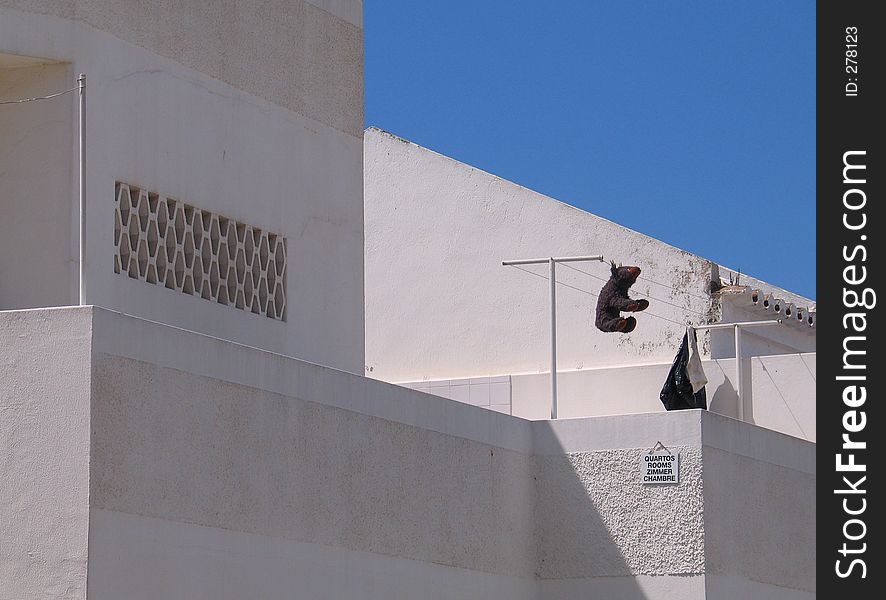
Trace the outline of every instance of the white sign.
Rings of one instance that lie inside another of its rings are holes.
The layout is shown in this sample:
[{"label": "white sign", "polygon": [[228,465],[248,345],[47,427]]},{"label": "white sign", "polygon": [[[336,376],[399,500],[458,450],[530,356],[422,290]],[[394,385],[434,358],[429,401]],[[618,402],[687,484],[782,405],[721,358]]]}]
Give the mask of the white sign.
[{"label": "white sign", "polygon": [[652,484],[679,484],[679,454],[674,454],[659,442],[654,447],[641,458],[640,473],[642,483],[647,485]]}]

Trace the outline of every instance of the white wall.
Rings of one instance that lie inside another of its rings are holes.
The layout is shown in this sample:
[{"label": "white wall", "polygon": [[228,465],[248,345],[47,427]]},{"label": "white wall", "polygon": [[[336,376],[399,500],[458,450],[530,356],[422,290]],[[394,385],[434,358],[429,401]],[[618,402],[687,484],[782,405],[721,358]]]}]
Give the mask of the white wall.
[{"label": "white wall", "polygon": [[509,376],[483,377],[464,379],[422,381],[398,384],[408,388],[495,411],[507,414],[514,414],[512,408],[512,391],[513,387],[510,375]]},{"label": "white wall", "polygon": [[[69,95],[54,100],[0,106],[0,310],[41,306],[57,306],[70,304],[76,266],[71,260],[72,228],[71,213],[74,115]],[[71,70],[68,64],[41,64],[37,61],[25,61],[13,56],[0,54],[0,100],[27,98],[46,95],[71,87]]]},{"label": "white wall", "polygon": [[[305,544],[330,546],[513,577],[526,577],[535,566],[530,544],[532,495],[530,456],[514,451],[266,391],[248,388],[126,358],[100,355],[95,358],[90,508],[278,538]],[[93,535],[90,543],[101,544],[103,540]]]},{"label": "white wall", "polygon": [[69,309],[61,311],[0,312],[0,474],[0,600],[11,600],[51,598],[86,600],[88,526],[90,405],[92,313],[90,309]]},{"label": "white wall", "polygon": [[90,493],[90,592],[98,600],[117,597],[137,581],[135,598],[153,598],[171,594],[231,599],[248,596],[325,598],[348,597],[379,598],[534,598],[532,439],[529,423],[357,376],[130,318],[99,311],[95,331],[92,466]]},{"label": "white wall", "polygon": [[[810,441],[816,440],[816,353],[761,356],[746,359],[743,368],[744,420],[759,426]],[[558,373],[558,414],[560,418],[567,418],[659,412],[664,411],[660,398],[660,392],[671,366],[669,363],[619,367],[604,367]],[[546,374],[519,374],[510,376],[464,379],[439,380],[399,383],[408,388],[532,420],[545,420],[550,418],[550,376]],[[734,358],[703,361],[703,368],[708,379],[706,390],[709,411],[734,418],[739,416]]]},{"label": "white wall", "polygon": [[[815,597],[815,444],[746,424],[706,411],[681,411],[677,412],[535,422],[535,454],[541,468],[536,517],[548,528],[539,538],[541,558],[551,551],[561,560],[540,564],[540,597],[680,598],[809,600]],[[640,485],[631,467],[652,441],[660,441],[670,449],[681,452],[681,484],[676,487]],[[603,528],[616,543],[618,555],[608,554],[609,546],[590,551]],[[582,512],[582,506],[563,499],[582,495],[583,488],[598,510],[596,514]],[[555,472],[568,473],[562,461],[572,464],[576,487],[564,484],[568,479],[552,477]],[[545,573],[567,575],[564,579],[546,580]],[[634,576],[625,577],[625,566]]]},{"label": "white wall", "polygon": [[[722,556],[708,552],[707,455],[715,456],[713,466],[741,481],[763,469],[768,486],[760,500],[786,521],[779,531],[812,529],[808,507],[785,507],[782,499],[814,490],[814,445],[703,411],[691,411],[532,422],[106,310],[89,308],[0,313],[1,347],[27,346],[26,360],[4,360],[6,382],[27,382],[34,361],[54,359],[50,349],[66,338],[84,349],[69,354],[87,360],[91,397],[72,396],[68,410],[89,417],[89,427],[73,431],[79,445],[89,443],[89,596],[97,600],[120,597],[290,597],[295,589],[306,597],[415,598],[534,598],[614,595],[627,599],[704,598],[709,562]],[[786,553],[778,558],[779,569],[795,569],[799,576],[760,572],[752,549],[779,545],[765,536],[769,515],[725,505],[715,516],[735,528],[739,516],[753,533],[735,553],[737,562],[717,572],[745,587],[760,584],[808,590],[808,552]],[[680,486],[642,486],[637,465],[657,440],[683,454]],[[78,523],[61,515],[43,514],[41,544]],[[4,398],[12,407],[22,404],[41,389],[15,384]],[[27,469],[17,468],[12,487],[33,494],[40,484]],[[81,373],[46,369],[40,379],[58,387]],[[28,564],[23,545],[18,541],[10,550],[10,571]],[[784,479],[792,488],[790,495],[779,486],[778,469],[811,474]],[[45,420],[44,438],[71,424]],[[24,465],[30,449],[25,443],[15,460]],[[52,571],[47,580],[57,583],[66,572]],[[72,458],[53,456],[48,468]],[[2,488],[0,506],[8,504],[7,488]],[[85,500],[73,500],[72,507],[85,510]],[[727,494],[729,478],[718,483]]]},{"label": "white wall", "polygon": [[[601,333],[594,326],[596,296],[609,276],[608,263],[571,264],[591,274],[578,273],[565,265],[557,266],[557,288],[558,368],[563,371],[672,361],[687,325],[721,320],[720,298],[709,293],[712,279],[720,280],[720,268],[709,261],[373,128],[368,128],[364,137],[366,318],[366,369],[369,376],[389,381],[420,381],[549,372],[550,367],[549,268],[546,264],[526,267],[532,274],[501,265],[501,260],[598,254],[644,270],[630,294],[651,299],[649,310],[637,314],[638,328],[629,335]],[[814,329],[794,323],[770,334],[774,342],[756,345],[750,335],[746,352],[791,353],[814,351]],[[707,332],[700,335],[702,354],[712,355]],[[715,358],[733,356],[718,345]],[[773,318],[761,313],[751,319]]]},{"label": "white wall", "polygon": [[[625,264],[642,266],[643,272],[632,289],[635,296],[653,295],[685,309],[654,302],[648,312],[637,314],[639,325],[632,335],[604,334],[594,327],[595,296],[562,287],[558,289],[558,358],[561,369],[670,360],[678,346],[687,320],[713,314],[708,292],[712,264],[688,253],[371,127],[365,132],[364,179],[366,235],[366,350],[368,375],[390,381],[411,381],[548,371],[549,367],[549,282],[500,263],[505,259],[600,254]],[[609,276],[609,263],[577,264],[602,280],[559,266],[557,280],[597,294]],[[547,277],[547,264],[527,268]],[[653,312],[675,322],[653,317]]]},{"label": "white wall", "polygon": [[90,515],[91,534],[102,541],[93,546],[90,558],[90,598],[102,599],[153,600],[157,598],[204,598],[208,599],[245,598],[281,599],[294,597],[308,599],[373,598],[389,600],[412,600],[416,598],[499,598],[507,600],[533,600],[537,598],[535,581],[325,545],[294,542],[290,540],[94,509]]},{"label": "white wall", "polygon": [[[803,439],[815,441],[816,421],[816,355],[812,353],[755,357],[747,360],[744,369],[744,418],[747,422]],[[563,418],[655,412],[664,411],[659,395],[670,368],[670,363],[643,366],[593,369],[560,373],[558,379],[558,415]],[[720,359],[715,361],[703,361],[703,367],[708,380],[706,391],[709,411],[738,419],[738,399],[736,393],[734,359]],[[545,375],[512,375],[512,390],[513,414],[529,419],[547,419],[550,415],[550,377]]]},{"label": "white wall", "polygon": [[[362,197],[362,34],[359,2],[282,2],[258,11],[248,2],[205,3],[190,1],[176,4],[173,11],[163,3],[90,0],[49,3],[26,0],[0,2],[0,52],[70,61],[65,82],[70,87],[79,71],[88,74],[87,224],[87,302],[355,372],[363,370]],[[114,274],[113,210],[115,181],[123,181],[286,237],[288,254],[287,321],[283,323]],[[76,105],[76,95],[66,96],[58,103],[70,112]],[[64,246],[64,264],[76,258],[74,250]],[[70,193],[65,211],[76,205],[76,194]],[[72,293],[66,303],[77,302]],[[71,153],[71,143],[61,153]]]},{"label": "white wall", "polygon": [[733,427],[729,420],[711,419],[703,429],[704,446],[703,451],[705,499],[704,516],[706,554],[705,562],[707,597],[726,600],[741,600],[748,598],[813,600],[816,588],[816,537],[815,533],[816,497],[815,490],[816,468],[814,444],[800,444],[788,437],[753,428],[745,430]]}]

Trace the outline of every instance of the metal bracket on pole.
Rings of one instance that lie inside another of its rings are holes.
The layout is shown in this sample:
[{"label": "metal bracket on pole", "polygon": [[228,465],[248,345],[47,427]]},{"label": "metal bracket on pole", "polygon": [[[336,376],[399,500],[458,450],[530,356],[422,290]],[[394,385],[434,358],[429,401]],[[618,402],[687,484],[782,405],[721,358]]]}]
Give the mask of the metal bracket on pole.
[{"label": "metal bracket on pole", "polygon": [[78,78],[79,98],[79,239],[79,302],[81,306],[86,304],[86,288],[85,281],[86,271],[85,267],[86,245],[86,151],[86,75],[81,73]]},{"label": "metal bracket on pole", "polygon": [[736,379],[735,386],[738,399],[738,416],[739,420],[744,421],[744,403],[742,379],[743,375],[742,362],[742,345],[741,332],[743,328],[750,327],[759,327],[777,325],[783,324],[781,319],[731,323],[725,323],[708,325],[690,326],[693,330],[706,330],[733,329],[734,333],[735,352],[736,360]]},{"label": "metal bracket on pole", "polygon": [[603,261],[603,255],[593,255],[591,256],[556,257],[532,259],[523,259],[502,261],[502,266],[512,266],[549,263],[550,273],[550,320],[551,354],[551,419],[557,419],[557,364],[556,321],[556,264],[562,262]]}]

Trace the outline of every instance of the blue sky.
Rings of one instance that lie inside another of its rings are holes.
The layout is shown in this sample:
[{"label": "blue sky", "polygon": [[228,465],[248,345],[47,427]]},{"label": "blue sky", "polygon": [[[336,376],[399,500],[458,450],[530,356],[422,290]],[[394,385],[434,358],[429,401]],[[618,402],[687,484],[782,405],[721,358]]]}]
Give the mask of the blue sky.
[{"label": "blue sky", "polygon": [[815,5],[810,1],[603,2],[562,0],[555,2],[365,0],[365,125],[377,126],[436,151],[710,259],[812,298],[815,294]]}]

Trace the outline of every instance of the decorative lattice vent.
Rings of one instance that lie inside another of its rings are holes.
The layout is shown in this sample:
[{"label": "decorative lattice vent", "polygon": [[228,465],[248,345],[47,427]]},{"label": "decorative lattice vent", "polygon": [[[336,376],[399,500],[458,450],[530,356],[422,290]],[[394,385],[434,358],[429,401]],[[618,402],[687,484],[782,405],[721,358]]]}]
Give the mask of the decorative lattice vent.
[{"label": "decorative lattice vent", "polygon": [[123,183],[116,183],[114,239],[117,250],[114,260],[114,272],[201,298],[279,320],[285,320],[286,245],[283,237],[145,190]]}]

